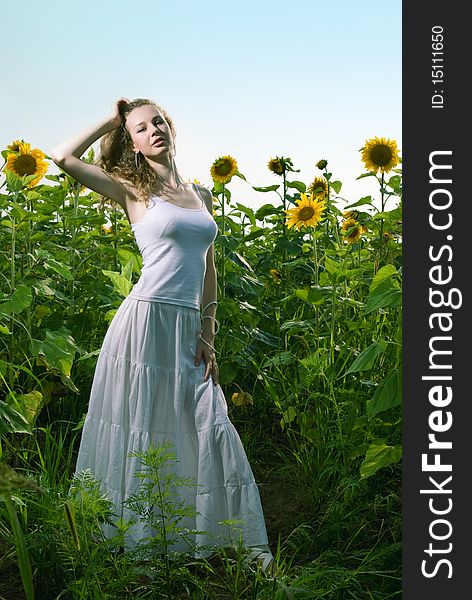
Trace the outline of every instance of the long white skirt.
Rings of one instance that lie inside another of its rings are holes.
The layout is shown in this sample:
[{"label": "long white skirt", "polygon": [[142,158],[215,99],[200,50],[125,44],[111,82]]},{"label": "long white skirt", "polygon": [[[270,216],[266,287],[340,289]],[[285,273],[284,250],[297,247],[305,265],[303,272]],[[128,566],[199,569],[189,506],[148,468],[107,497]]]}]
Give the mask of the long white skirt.
[{"label": "long white skirt", "polygon": [[[204,381],[205,362],[202,357],[199,367],[194,364],[196,344],[201,324],[199,311],[188,307],[136,299],[128,296],[121,304],[107,330],[97,362],[75,470],[76,474],[85,469],[90,469],[95,478],[101,481],[101,490],[113,501],[117,516],[128,520],[134,515],[122,502],[136,491],[140,483],[135,474],[142,468],[139,459],[126,457],[130,452],[146,450],[150,446],[171,441],[179,462],[173,462],[176,474],[195,480],[196,486],[179,488],[179,498],[197,509],[197,517],[184,525],[201,533],[193,533],[192,542],[197,545],[225,546],[234,541],[234,527],[222,521],[232,520],[246,547],[267,545],[267,535],[258,489],[238,434],[228,417],[226,400],[219,384],[215,386],[211,377]],[[129,529],[125,538],[125,548],[134,548],[140,539],[154,535],[146,523],[138,522]],[[179,551],[188,550],[188,544],[176,541],[170,549]],[[104,534],[111,538],[117,531],[114,526],[103,525]]]}]

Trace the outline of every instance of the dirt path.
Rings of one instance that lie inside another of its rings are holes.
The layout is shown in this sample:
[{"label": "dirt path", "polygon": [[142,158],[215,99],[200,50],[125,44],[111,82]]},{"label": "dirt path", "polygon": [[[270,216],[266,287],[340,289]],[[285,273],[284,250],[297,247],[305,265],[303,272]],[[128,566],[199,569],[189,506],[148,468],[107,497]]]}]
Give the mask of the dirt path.
[{"label": "dirt path", "polygon": [[300,515],[304,512],[304,508],[300,501],[296,490],[292,485],[285,482],[280,478],[272,474],[258,482],[261,499],[263,507],[270,547],[274,551],[276,550],[279,536],[282,542],[293,530],[300,522]]}]

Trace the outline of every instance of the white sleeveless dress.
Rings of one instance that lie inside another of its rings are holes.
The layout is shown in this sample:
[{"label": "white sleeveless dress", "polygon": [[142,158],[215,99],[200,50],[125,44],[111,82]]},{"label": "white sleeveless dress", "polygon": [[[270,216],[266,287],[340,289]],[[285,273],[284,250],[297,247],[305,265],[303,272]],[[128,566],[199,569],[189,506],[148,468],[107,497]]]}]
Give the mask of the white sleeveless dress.
[{"label": "white sleeveless dress", "polygon": [[[258,489],[238,434],[228,417],[226,400],[219,384],[215,385],[211,377],[204,381],[205,362],[202,357],[199,367],[194,364],[195,350],[201,324],[201,304],[207,251],[217,235],[217,225],[204,204],[198,210],[181,207],[154,196],[152,204],[143,218],[131,226],[143,260],[141,276],[118,309],[106,333],[97,362],[75,472],[89,469],[101,483],[101,490],[113,501],[117,517],[130,518],[133,514],[121,504],[140,484],[135,475],[140,465],[138,459],[127,457],[128,453],[167,441],[172,442],[178,459],[174,466],[178,475],[192,478],[197,484],[191,488],[179,488],[180,498],[197,508],[197,518],[184,525],[200,532],[191,539],[197,545],[226,546],[233,540],[230,526],[221,521],[234,520],[246,546],[267,546],[267,535]],[[154,535],[144,523],[137,523],[126,533],[125,548],[133,548],[141,538]],[[104,534],[109,538],[116,533],[115,526],[103,525]],[[188,546],[182,542],[172,545],[174,551],[188,550]]]}]

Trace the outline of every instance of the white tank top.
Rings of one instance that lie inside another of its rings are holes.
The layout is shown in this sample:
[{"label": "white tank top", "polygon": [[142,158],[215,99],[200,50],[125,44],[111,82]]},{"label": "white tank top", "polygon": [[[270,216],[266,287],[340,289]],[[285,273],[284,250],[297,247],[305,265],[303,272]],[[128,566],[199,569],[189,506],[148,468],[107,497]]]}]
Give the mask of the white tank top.
[{"label": "white tank top", "polygon": [[182,305],[200,310],[202,298],[207,252],[217,235],[218,226],[206,207],[196,185],[193,186],[202,201],[202,206],[196,210],[178,206],[156,196],[152,196],[146,213],[141,220],[131,225],[143,262],[140,278],[133,287],[129,296],[139,299]]}]

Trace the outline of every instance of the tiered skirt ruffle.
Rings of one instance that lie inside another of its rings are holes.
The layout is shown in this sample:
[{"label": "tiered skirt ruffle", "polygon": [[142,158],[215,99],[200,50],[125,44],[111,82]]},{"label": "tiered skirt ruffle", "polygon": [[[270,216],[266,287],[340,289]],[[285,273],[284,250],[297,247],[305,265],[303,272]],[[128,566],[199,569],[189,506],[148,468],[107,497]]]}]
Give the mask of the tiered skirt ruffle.
[{"label": "tiered skirt ruffle", "polygon": [[[178,460],[171,465],[178,476],[189,478],[195,482],[195,486],[178,488],[179,499],[196,508],[197,517],[184,520],[185,527],[198,532],[190,536],[194,546],[226,546],[234,541],[235,527],[245,546],[258,546],[267,544],[266,528],[258,489],[238,433],[229,419],[225,397],[219,384],[214,385],[211,376],[204,382],[205,363],[203,357],[198,367],[194,365],[195,350],[201,324],[199,310],[174,304],[142,300],[128,296],[121,304],[107,330],[97,362],[75,472],[89,469],[95,478],[101,481],[101,489],[114,503],[116,518],[131,519],[134,515],[122,502],[137,491],[140,481],[136,476],[141,464],[138,458],[129,458],[128,453],[146,450],[149,446],[171,441]],[[137,522],[125,534],[125,548],[132,548],[145,537],[152,536],[153,532],[147,523]],[[189,550],[184,540],[173,543],[171,549],[178,551]],[[103,531],[108,538],[116,534],[116,527],[103,524]]]}]

